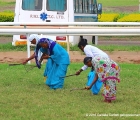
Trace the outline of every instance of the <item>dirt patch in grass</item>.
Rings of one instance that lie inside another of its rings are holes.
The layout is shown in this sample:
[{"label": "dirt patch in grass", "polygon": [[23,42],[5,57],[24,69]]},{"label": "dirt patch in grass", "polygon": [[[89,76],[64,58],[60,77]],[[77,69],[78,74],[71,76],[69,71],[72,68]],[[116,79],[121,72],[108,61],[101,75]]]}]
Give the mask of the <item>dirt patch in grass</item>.
[{"label": "dirt patch in grass", "polygon": [[7,6],[0,6],[0,12],[9,11],[14,12],[15,11],[15,7],[11,6],[13,5],[9,5]]},{"label": "dirt patch in grass", "polygon": [[[106,52],[110,57],[110,58],[119,63],[129,63],[140,64],[140,52],[136,52],[124,51],[118,51],[110,52],[106,51]],[[26,60],[27,54],[27,52],[19,51],[15,52],[0,52],[0,63],[21,63],[25,58]],[[85,54],[84,56],[81,52],[75,51],[70,51],[70,58],[71,62],[82,62],[85,56]],[[34,62],[34,60],[30,61],[33,62]],[[32,50],[31,55],[33,52]]]}]

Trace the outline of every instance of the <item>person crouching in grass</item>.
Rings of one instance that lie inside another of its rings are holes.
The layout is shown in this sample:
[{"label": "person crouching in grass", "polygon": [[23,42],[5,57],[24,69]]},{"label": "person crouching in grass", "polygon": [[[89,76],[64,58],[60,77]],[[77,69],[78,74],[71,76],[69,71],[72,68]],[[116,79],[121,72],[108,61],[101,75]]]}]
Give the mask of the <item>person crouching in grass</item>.
[{"label": "person crouching in grass", "polygon": [[[35,51],[36,55],[38,55],[38,51],[40,50],[43,54],[40,59],[40,63],[39,61],[40,64],[43,59],[47,59],[46,66],[44,73],[44,76],[47,76],[46,83],[50,88],[51,89],[56,89],[60,88],[59,89],[63,88],[64,84],[64,78],[61,76],[65,76],[67,72],[68,64],[69,66],[70,62],[69,56],[66,50],[61,46],[52,40],[48,38],[42,38],[38,41],[37,46]],[[39,56],[35,56],[37,57]]]},{"label": "person crouching in grass", "polygon": [[[28,58],[23,61],[23,64],[25,64],[30,60],[35,58],[36,64],[38,68],[41,68],[41,61],[42,63],[43,59],[47,59],[46,66],[44,73],[44,77],[46,78],[45,83],[46,85],[50,87],[50,89],[54,89],[54,90],[63,88],[64,84],[64,76],[66,75],[68,66],[69,66],[70,62],[69,56],[67,52],[64,48],[54,41],[48,38],[42,38],[40,37],[36,34],[31,34],[29,38],[29,40],[32,44],[36,45],[35,51],[34,51],[33,55],[32,55]],[[38,54],[40,51],[42,54],[41,59],[40,56]]]},{"label": "person crouching in grass", "polygon": [[93,67],[96,73],[95,77],[90,85],[90,86],[85,87],[85,89],[89,90],[95,83],[98,79],[99,77],[102,82],[103,82],[104,86],[103,90],[104,102],[112,103],[111,102],[111,101],[116,99],[116,81],[120,82],[119,76],[120,70],[120,68],[117,63],[110,59],[110,58],[99,56],[95,56],[94,58],[90,57],[85,57],[83,62],[85,62],[83,63],[89,67]]}]

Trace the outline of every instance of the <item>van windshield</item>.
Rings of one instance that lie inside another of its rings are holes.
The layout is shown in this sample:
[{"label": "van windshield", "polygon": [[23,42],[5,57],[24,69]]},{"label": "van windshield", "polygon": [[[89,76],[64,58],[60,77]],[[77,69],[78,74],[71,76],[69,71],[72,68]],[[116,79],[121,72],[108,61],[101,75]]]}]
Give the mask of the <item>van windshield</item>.
[{"label": "van windshield", "polygon": [[42,1],[44,0],[22,0],[22,9],[24,10],[37,11],[41,11],[42,9]]},{"label": "van windshield", "polygon": [[47,0],[47,6],[46,4],[47,8],[45,8],[49,11],[66,11],[67,7],[67,0]]}]

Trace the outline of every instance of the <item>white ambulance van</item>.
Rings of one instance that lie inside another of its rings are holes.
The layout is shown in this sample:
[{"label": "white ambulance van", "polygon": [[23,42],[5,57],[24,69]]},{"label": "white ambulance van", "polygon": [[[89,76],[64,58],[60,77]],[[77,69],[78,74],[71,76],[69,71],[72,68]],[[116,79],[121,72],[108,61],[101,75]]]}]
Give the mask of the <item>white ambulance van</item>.
[{"label": "white ambulance van", "polygon": [[[93,22],[98,21],[98,16],[97,1],[95,0],[16,0],[15,11],[14,22],[75,22]],[[19,45],[27,44],[27,37],[24,35],[13,35],[13,40],[12,45],[16,46]],[[66,41],[66,36],[51,36],[45,35],[49,38],[56,41],[60,40],[65,41]],[[71,44],[76,44],[79,40],[80,36],[70,36],[69,41],[70,39]],[[83,37],[91,41],[94,37],[95,36],[85,36]]]}]

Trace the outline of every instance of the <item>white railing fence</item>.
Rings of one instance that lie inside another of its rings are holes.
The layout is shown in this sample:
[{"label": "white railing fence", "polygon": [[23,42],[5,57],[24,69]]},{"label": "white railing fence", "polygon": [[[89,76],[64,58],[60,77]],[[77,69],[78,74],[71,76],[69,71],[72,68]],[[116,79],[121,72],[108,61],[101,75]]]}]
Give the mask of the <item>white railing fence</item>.
[{"label": "white railing fence", "polygon": [[[17,23],[13,22],[0,22],[0,34],[5,35],[27,35],[27,39],[28,38],[30,34],[35,34],[60,35],[66,35],[69,39],[69,36],[82,35],[102,36],[140,36],[140,23],[138,22],[70,22],[62,23],[58,22],[54,23],[50,22],[51,23],[41,23],[31,22],[33,23],[27,22],[26,23],[20,22]],[[30,57],[30,44],[28,40],[27,43],[27,56]],[[67,50],[69,53],[69,40],[68,38],[67,41]],[[28,28],[29,26],[33,26],[32,28]],[[39,28],[35,28],[36,25]],[[20,28],[23,27],[24,25],[24,28]]]}]

